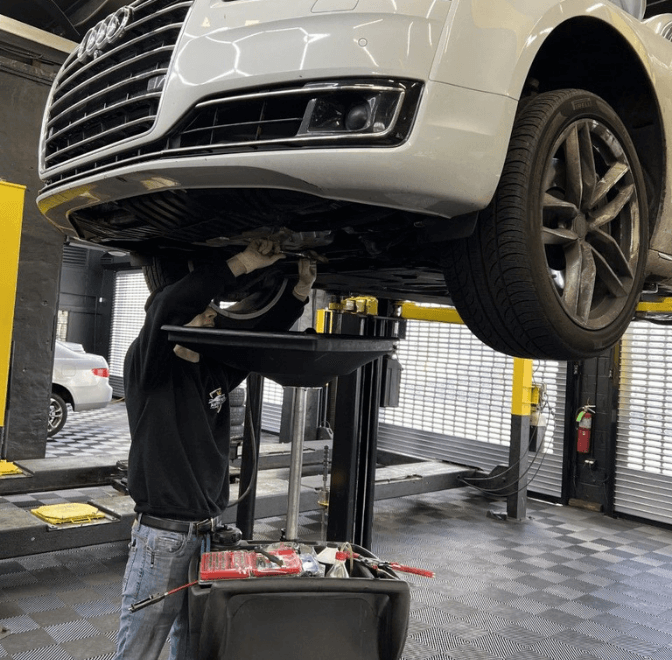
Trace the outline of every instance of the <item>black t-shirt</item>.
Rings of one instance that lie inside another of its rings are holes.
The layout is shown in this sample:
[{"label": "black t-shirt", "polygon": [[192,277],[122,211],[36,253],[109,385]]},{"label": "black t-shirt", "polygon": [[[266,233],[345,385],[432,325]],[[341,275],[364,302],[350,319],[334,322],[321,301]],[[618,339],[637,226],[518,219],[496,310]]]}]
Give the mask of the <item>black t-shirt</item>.
[{"label": "black t-shirt", "polygon": [[[202,355],[196,364],[174,355],[174,342],[169,342],[162,325],[184,325],[205,309],[214,296],[232,284],[234,278],[226,263],[193,272],[154,296],[148,308],[145,323],[138,337],[129,348],[124,365],[125,394],[131,437],[128,478],[129,490],[137,511],[160,517],[188,520],[200,520],[220,515],[229,500],[228,476],[230,429],[229,392],[240,384],[247,374]],[[287,330],[301,314],[304,306],[288,289],[275,307],[258,325],[259,330]]]}]

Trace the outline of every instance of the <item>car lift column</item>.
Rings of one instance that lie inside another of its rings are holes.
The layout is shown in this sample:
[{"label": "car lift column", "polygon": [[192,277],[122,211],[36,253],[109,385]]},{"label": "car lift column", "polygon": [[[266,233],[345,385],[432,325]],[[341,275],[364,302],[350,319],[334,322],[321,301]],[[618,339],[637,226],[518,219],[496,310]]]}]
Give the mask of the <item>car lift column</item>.
[{"label": "car lift column", "polygon": [[[383,371],[383,358],[377,358],[346,377],[339,377],[338,382],[329,386],[337,388],[334,412],[334,437],[340,440],[333,443],[327,534],[327,540],[332,541],[346,540],[367,548],[371,548],[379,412]],[[374,299],[360,299],[347,300],[344,306],[332,306],[331,331],[346,335],[403,338],[405,322],[397,317],[377,315],[379,302]],[[355,304],[354,313],[347,313],[347,303]]]},{"label": "car lift column", "polygon": [[2,280],[0,287],[0,307],[3,311],[2,320],[0,324],[0,474],[7,473],[6,450],[6,414],[8,406],[9,379],[11,359],[12,335],[17,282],[25,187],[0,181],[0,211],[2,215],[3,241]]},{"label": "car lift column", "polygon": [[340,441],[333,444],[327,532],[327,540],[345,539],[367,548],[371,548],[371,531],[373,496],[375,481],[375,458],[377,450],[377,424],[378,420],[377,395],[379,396],[379,359],[372,364],[367,365],[351,375],[339,378],[334,419],[334,434]]}]

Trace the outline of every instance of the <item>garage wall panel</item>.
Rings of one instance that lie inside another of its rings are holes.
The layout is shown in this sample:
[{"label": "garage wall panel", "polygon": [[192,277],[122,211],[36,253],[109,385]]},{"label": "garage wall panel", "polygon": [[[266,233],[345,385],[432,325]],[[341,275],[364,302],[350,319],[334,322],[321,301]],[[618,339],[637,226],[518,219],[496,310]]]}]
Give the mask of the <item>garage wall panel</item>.
[{"label": "garage wall panel", "polygon": [[129,346],[139,333],[145,318],[144,306],[149,294],[142,272],[134,271],[121,271],[116,274],[114,293],[109,361],[110,373],[110,383],[114,391],[114,396],[123,396],[123,365],[125,356]]},{"label": "garage wall panel", "polygon": [[[497,465],[507,465],[511,428],[511,387],[513,372],[513,359],[491,350],[481,342],[464,325],[409,321],[407,331],[407,340],[400,342],[399,359],[404,369],[400,407],[381,410],[380,448],[416,457],[440,460],[477,467],[489,471]],[[561,496],[564,435],[564,413],[567,365],[563,362],[535,361],[533,369],[534,382],[546,385],[548,404],[545,413],[547,428],[538,452],[531,455],[528,475],[533,479],[530,490],[555,497]]]},{"label": "garage wall panel", "polygon": [[620,389],[617,430],[615,500],[615,511],[666,523],[672,523],[672,418],[669,413],[672,399],[672,327],[636,321],[629,328],[622,342],[620,374]]}]

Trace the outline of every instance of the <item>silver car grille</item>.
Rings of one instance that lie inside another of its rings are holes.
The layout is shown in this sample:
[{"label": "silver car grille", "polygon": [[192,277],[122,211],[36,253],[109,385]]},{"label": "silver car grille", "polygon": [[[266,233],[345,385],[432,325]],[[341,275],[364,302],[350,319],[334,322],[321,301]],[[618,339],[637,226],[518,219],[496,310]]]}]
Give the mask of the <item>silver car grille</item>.
[{"label": "silver car grille", "polygon": [[66,164],[85,154],[115,145],[129,138],[137,137],[148,132],[154,124],[166,76],[175,45],[193,0],[138,0],[129,5],[130,10],[124,30],[118,37],[89,56],[79,57],[76,49],[69,57],[58,76],[48,111],[43,145],[45,170]]},{"label": "silver car grille", "polygon": [[[155,141],[140,145],[131,145],[126,149],[98,158],[80,162],[67,171],[50,174],[45,183],[49,186],[84,175],[93,171],[99,172],[122,164],[127,165],[157,158],[174,158],[250,151],[339,147],[392,147],[403,143],[408,137],[414,122],[423,88],[421,81],[370,79],[366,80],[345,80],[308,83],[301,87],[266,89],[206,100],[196,104],[180,123]],[[356,100],[377,95],[387,97],[389,102],[383,118],[388,126],[379,132],[350,132],[338,129],[330,131],[320,129],[308,130],[304,128],[322,102]]]}]

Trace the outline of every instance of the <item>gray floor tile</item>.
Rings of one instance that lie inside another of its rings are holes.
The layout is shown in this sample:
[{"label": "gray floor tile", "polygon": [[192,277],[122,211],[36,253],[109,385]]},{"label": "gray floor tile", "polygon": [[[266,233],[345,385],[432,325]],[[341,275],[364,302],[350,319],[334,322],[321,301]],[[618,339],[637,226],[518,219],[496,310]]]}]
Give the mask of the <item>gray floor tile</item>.
[{"label": "gray floor tile", "polygon": [[[412,604],[408,640],[401,660],[672,660],[672,531],[635,522],[616,520],[595,513],[529,500],[527,522],[513,524],[487,517],[494,503],[468,489],[449,491],[376,502],[373,551],[383,558],[436,571],[434,580],[405,574],[411,586]],[[0,625],[11,632],[0,639],[0,660],[111,660],[117,628],[121,583],[128,545],[124,542],[0,561]],[[49,446],[50,455],[73,455],[82,451],[123,451],[128,444],[127,430],[117,408],[110,408],[105,419],[75,416]],[[277,518],[257,521],[256,538],[277,540],[285,521]],[[320,529],[320,513],[300,516],[300,536],[316,539]],[[0,498],[0,506],[10,500],[29,508],[47,496],[38,494]],[[48,494],[49,499],[88,498],[87,488]],[[96,443],[90,439],[94,424],[100,425]]]}]

